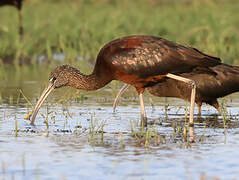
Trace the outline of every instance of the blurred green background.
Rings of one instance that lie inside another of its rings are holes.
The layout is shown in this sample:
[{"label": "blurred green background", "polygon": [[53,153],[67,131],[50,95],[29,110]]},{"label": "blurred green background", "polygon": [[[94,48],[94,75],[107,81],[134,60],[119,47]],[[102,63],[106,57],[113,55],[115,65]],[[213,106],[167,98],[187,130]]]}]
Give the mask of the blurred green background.
[{"label": "blurred green background", "polygon": [[239,0],[136,0],[48,0],[25,0],[23,3],[23,24],[25,32],[21,43],[18,37],[17,27],[18,23],[17,12],[13,7],[3,5],[0,9],[0,57],[2,62],[4,58],[14,58],[15,65],[24,60],[33,64],[38,63],[39,57],[44,56],[49,61],[46,63],[52,63],[54,53],[62,53],[65,55],[64,62],[73,64],[82,57],[93,62],[99,50],[104,44],[117,37],[135,34],[147,34],[160,36],[175,42],[196,47],[205,52],[221,57],[223,61],[232,64],[236,64],[239,60],[239,53],[237,49],[239,46]]}]

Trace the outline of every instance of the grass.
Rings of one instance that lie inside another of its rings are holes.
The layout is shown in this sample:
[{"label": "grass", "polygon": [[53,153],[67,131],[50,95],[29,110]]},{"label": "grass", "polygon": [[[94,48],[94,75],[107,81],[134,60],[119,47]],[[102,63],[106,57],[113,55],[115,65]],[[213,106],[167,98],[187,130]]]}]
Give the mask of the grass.
[{"label": "grass", "polygon": [[166,143],[165,142],[165,138],[164,136],[159,134],[158,129],[155,124],[153,125],[148,125],[147,128],[142,127],[138,128],[139,126],[139,122],[132,122],[132,120],[130,124],[131,128],[131,135],[136,141],[136,146],[142,146],[146,148],[148,148],[152,146],[157,146],[160,144]]},{"label": "grass", "polygon": [[18,130],[19,132],[18,127],[18,121],[16,115],[15,117],[15,137],[18,137]]},{"label": "grass", "polygon": [[[88,131],[89,129],[89,141],[91,145],[94,145],[95,143],[95,139],[96,141],[99,137],[100,139],[100,140],[103,144],[104,138],[104,128],[106,121],[107,120],[102,121],[99,125],[99,123],[96,117],[95,118],[95,114],[92,114],[91,117],[89,126]],[[100,134],[100,138],[99,136]]]},{"label": "grass", "polygon": [[64,63],[79,65],[78,59],[83,60],[85,65],[89,61],[93,63],[98,51],[104,44],[117,37],[134,34],[150,34],[164,37],[170,40],[185,44],[191,45],[211,54],[221,57],[226,63],[238,64],[239,56],[237,49],[239,45],[238,21],[239,17],[237,11],[239,7],[239,2],[235,0],[217,0],[207,1],[203,0],[197,1],[162,1],[146,1],[140,0],[136,2],[124,0],[102,1],[90,0],[59,1],[45,0],[44,2],[33,0],[29,0],[24,3],[23,12],[23,20],[25,32],[23,41],[19,43],[17,31],[17,12],[11,7],[2,7],[0,13],[1,20],[0,31],[0,57],[3,59],[7,57],[12,57],[15,59],[14,63],[17,64],[24,60],[29,61],[33,64],[37,64],[38,57],[42,55],[51,63],[54,58],[54,53],[63,53],[65,57]]}]

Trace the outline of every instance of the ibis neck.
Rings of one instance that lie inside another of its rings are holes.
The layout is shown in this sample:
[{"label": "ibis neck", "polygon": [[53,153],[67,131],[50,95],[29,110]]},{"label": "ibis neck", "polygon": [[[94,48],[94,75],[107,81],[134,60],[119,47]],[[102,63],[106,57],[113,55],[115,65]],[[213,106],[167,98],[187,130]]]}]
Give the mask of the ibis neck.
[{"label": "ibis neck", "polygon": [[73,74],[69,81],[69,86],[79,89],[84,90],[90,91],[91,90],[95,90],[99,89],[103,87],[107,84],[112,80],[112,78],[106,75],[103,75],[99,74],[99,75],[94,72],[92,74],[88,75],[82,74],[82,73],[78,71]]}]

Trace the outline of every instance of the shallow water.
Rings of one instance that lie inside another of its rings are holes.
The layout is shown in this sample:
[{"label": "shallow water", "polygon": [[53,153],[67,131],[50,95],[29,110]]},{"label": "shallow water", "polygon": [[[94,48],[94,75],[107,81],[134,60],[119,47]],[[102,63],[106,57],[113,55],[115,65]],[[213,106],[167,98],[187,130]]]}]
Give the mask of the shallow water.
[{"label": "shallow water", "polygon": [[[48,102],[43,105],[37,117],[35,127],[29,125],[28,121],[24,119],[29,109],[23,97],[20,98],[18,103],[2,97],[0,108],[0,179],[200,179],[205,175],[207,179],[212,179],[217,177],[221,179],[238,179],[239,173],[239,165],[238,161],[239,153],[239,134],[238,111],[239,101],[237,93],[227,98],[227,119],[231,120],[224,129],[222,117],[214,117],[213,114],[217,113],[212,107],[203,106],[201,120],[197,122],[194,129],[195,133],[195,142],[188,142],[179,131],[184,126],[185,108],[185,102],[174,99],[166,99],[169,106],[165,106],[165,98],[153,98],[154,108],[147,100],[149,96],[145,96],[147,114],[153,125],[153,129],[158,135],[158,139],[153,138],[147,145],[144,138],[133,136],[132,129],[139,132],[139,119],[140,111],[137,99],[133,98],[124,98],[118,107],[116,113],[112,112],[112,96],[106,96],[113,90],[106,88],[101,91],[104,96],[96,96],[93,92],[82,102],[69,101],[63,104],[57,103],[57,96],[51,96]],[[38,86],[37,82],[24,82],[25,89],[33,85]],[[32,90],[32,96],[38,96],[41,90]],[[44,121],[48,121],[48,128]],[[168,110],[166,114],[165,107]],[[34,99],[30,100],[35,103]]]}]

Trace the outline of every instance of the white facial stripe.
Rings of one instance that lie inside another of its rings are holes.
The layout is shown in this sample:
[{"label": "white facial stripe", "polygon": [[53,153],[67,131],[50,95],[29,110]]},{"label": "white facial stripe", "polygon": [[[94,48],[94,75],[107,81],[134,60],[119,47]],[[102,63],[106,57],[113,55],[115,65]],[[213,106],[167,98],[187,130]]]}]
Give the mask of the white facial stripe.
[{"label": "white facial stripe", "polygon": [[52,78],[48,81],[53,82],[53,79],[55,78]]}]

